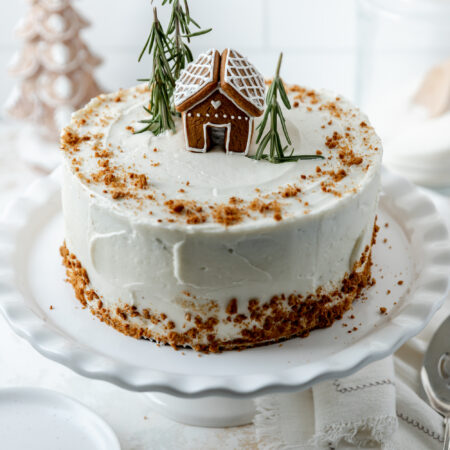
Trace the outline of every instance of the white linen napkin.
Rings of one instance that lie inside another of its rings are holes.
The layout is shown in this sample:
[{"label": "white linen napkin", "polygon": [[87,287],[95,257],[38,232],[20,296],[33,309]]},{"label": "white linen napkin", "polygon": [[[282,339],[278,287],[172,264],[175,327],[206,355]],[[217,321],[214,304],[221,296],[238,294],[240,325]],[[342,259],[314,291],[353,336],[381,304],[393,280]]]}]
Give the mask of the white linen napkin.
[{"label": "white linen napkin", "polygon": [[313,441],[317,445],[337,447],[339,443],[343,441],[363,447],[379,444],[385,449],[392,449],[392,438],[397,427],[394,368],[392,358],[386,359],[370,364],[355,374],[345,378],[331,380],[320,383],[313,387],[313,392],[315,419],[315,433]]},{"label": "white linen napkin", "polygon": [[441,450],[443,443],[443,419],[401,379],[394,376],[392,356],[384,360],[371,364],[354,375],[338,380],[326,381],[309,390],[300,393],[271,395],[256,399],[257,412],[254,423],[258,442],[258,448],[262,450],[301,450],[370,448],[404,450]]}]

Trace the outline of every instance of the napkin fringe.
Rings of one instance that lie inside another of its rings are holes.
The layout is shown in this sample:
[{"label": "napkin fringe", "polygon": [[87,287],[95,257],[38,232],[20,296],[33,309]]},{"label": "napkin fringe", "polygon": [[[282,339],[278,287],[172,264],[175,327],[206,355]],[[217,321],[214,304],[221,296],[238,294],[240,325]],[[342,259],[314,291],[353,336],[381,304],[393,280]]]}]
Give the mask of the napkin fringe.
[{"label": "napkin fringe", "polygon": [[[396,450],[391,439],[395,432],[398,426],[398,421],[396,417],[388,416],[381,417],[371,417],[357,422],[347,423],[336,423],[328,426],[321,431],[316,433],[311,440],[311,445],[316,445],[337,447],[340,441],[344,440],[349,443],[363,447],[375,444],[381,444],[383,450]],[[365,439],[358,437],[358,433],[364,431],[369,432],[371,437]]]}]

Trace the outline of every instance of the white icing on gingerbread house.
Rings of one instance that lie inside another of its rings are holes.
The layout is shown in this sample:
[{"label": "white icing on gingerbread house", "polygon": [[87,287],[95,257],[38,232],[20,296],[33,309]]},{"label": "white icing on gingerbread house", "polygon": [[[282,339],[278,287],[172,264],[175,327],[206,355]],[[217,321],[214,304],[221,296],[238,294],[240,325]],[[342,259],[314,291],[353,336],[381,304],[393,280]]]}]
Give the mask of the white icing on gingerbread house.
[{"label": "white icing on gingerbread house", "polygon": [[253,118],[263,114],[265,105],[265,85],[263,77],[249,61],[235,50],[227,49],[220,55],[216,49],[210,49],[206,53],[200,54],[196,60],[188,65],[177,81],[174,96],[174,102],[177,110],[182,113],[187,150],[199,152],[207,152],[214,144],[221,143],[228,153],[248,154],[254,128]]}]

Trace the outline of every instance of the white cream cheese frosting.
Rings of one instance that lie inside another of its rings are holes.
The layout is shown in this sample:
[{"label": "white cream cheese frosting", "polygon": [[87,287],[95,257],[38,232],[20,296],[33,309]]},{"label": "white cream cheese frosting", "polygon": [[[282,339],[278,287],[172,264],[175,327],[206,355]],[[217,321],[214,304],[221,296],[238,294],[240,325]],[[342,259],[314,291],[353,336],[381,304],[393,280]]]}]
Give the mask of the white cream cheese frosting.
[{"label": "white cream cheese frosting", "polygon": [[[222,342],[240,336],[239,324],[225,320],[231,299],[236,299],[237,311],[245,315],[251,298],[266,303],[274,296],[295,294],[302,296],[336,289],[371,243],[378,197],[382,147],[366,116],[348,102],[327,91],[314,91],[294,86],[288,89],[293,108],[284,112],[296,154],[320,154],[325,158],[278,164],[254,160],[241,155],[228,155],[218,147],[203,155],[185,150],[181,120],[176,119],[176,131],[154,136],[150,132],[135,134],[146,114],[142,107],[150,98],[144,85],[95,98],[83,109],[75,113],[62,138],[65,162],[62,192],[66,245],[87,271],[90,285],[100,297],[103,307],[110,310],[125,305],[166,315],[172,323],[170,329],[179,333],[190,327],[186,314],[214,314],[218,322],[213,332]],[[153,324],[139,316],[127,319],[138,325],[151,329],[156,337],[168,332],[161,323]],[[249,155],[255,154],[257,144],[253,142]]]}]

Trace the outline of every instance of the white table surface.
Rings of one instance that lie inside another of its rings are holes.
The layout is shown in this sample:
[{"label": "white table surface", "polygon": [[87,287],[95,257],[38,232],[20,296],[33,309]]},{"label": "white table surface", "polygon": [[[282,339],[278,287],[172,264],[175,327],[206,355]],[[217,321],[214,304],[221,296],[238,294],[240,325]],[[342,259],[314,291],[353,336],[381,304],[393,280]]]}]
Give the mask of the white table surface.
[{"label": "white table surface", "polygon": [[[187,426],[173,422],[150,410],[148,402],[143,394],[129,392],[105,382],[88,379],[80,376],[65,367],[45,358],[38,353],[26,342],[14,334],[0,315],[0,387],[23,386],[44,387],[64,393],[77,399],[94,410],[108,422],[117,434],[123,450],[166,449],[197,449],[201,448],[216,449],[256,449],[258,446],[253,425],[227,429],[205,429]],[[34,180],[47,174],[29,167],[18,158],[16,142],[17,129],[3,125],[0,128],[0,216],[6,205],[20,193]],[[438,196],[432,196],[435,203],[450,224],[450,199]]]}]

